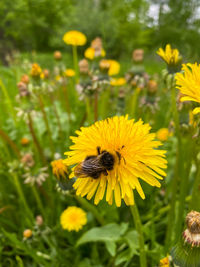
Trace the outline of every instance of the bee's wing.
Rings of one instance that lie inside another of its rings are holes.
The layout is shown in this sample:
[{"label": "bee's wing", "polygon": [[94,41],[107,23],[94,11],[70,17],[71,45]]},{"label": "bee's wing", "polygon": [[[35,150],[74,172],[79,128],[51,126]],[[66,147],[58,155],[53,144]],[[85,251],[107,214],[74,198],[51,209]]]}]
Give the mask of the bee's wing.
[{"label": "bee's wing", "polygon": [[88,174],[85,173],[82,168],[82,162],[80,163],[75,167],[74,172],[75,176],[79,178],[84,178],[88,177]]},{"label": "bee's wing", "polygon": [[76,177],[77,176],[79,178],[93,177],[96,173],[99,173],[103,171],[104,169],[104,167],[100,165],[99,160],[100,159],[96,156],[90,156],[92,157],[88,157],[87,159],[80,163],[76,166],[74,172]]}]

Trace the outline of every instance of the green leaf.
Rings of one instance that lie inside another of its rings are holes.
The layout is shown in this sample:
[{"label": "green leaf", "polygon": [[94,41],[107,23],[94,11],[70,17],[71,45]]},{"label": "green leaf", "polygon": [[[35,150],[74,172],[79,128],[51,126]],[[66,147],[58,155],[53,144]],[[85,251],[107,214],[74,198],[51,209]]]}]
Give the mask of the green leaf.
[{"label": "green leaf", "polygon": [[21,259],[17,254],[16,259],[18,263],[18,266],[20,267],[24,267],[22,259]]},{"label": "green leaf", "polygon": [[114,257],[116,253],[116,246],[115,242],[110,241],[106,241],[105,244],[108,251],[111,255],[112,256]]},{"label": "green leaf", "polygon": [[139,255],[137,250],[139,247],[139,241],[138,234],[136,230],[131,230],[133,231],[128,232],[125,236],[124,238],[127,242],[130,248],[130,250],[133,256],[134,254]]},{"label": "green leaf", "polygon": [[77,246],[89,242],[99,242],[97,241],[104,242],[111,242],[116,241],[124,234],[127,229],[128,225],[127,223],[123,223],[120,225],[113,223],[112,224],[108,224],[104,226],[100,227],[96,227],[91,229],[82,235],[82,236],[77,242]]}]

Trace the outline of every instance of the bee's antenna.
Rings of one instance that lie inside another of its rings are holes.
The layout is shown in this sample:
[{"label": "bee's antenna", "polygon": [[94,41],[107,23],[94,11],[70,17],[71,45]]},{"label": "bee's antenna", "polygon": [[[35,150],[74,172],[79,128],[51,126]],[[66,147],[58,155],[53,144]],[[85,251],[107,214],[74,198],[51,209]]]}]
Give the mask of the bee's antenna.
[{"label": "bee's antenna", "polygon": [[99,156],[101,154],[101,150],[100,146],[97,146],[97,152]]}]

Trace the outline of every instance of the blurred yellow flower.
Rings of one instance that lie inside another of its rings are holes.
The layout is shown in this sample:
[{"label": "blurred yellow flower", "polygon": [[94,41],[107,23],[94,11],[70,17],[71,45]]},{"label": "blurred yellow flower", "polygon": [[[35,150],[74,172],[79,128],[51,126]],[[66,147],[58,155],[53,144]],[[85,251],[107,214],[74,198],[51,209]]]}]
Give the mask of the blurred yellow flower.
[{"label": "blurred yellow flower", "polygon": [[109,71],[108,72],[109,76],[117,75],[119,73],[120,69],[120,64],[115,60],[108,60],[109,65],[110,63]]},{"label": "blurred yellow flower", "polygon": [[56,81],[60,81],[62,77],[59,75],[58,74],[55,78]]},{"label": "blurred yellow flower", "polygon": [[[89,59],[92,60],[95,58],[95,49],[92,47],[90,47],[86,49],[84,53],[84,56]],[[101,57],[105,57],[105,53],[106,54],[104,49],[102,47],[101,52]]]},{"label": "blurred yellow flower", "polygon": [[172,49],[170,44],[167,44],[165,48],[165,49],[164,51],[161,47],[157,52],[157,53],[167,64],[173,66],[171,65],[175,65],[179,64],[182,59],[182,58],[179,53],[178,49]]},{"label": "blurred yellow flower", "polygon": [[[124,199],[126,205],[134,205],[134,200],[133,189],[137,190],[142,199],[146,198],[139,182],[139,178],[143,180],[152,186],[161,187],[157,179],[161,179],[167,174],[161,169],[166,168],[167,162],[165,158],[165,151],[157,149],[162,143],[154,140],[155,134],[149,132],[151,128],[149,124],[143,124],[142,120],[135,122],[133,120],[128,120],[128,115],[124,116],[109,118],[105,120],[96,122],[91,127],[82,127],[80,131],[76,131],[77,137],[71,137],[74,144],[70,147],[71,151],[64,153],[69,157],[63,162],[68,166],[76,164],[69,178],[78,177],[73,186],[76,190],[76,194],[82,197],[86,195],[89,200],[95,195],[94,202],[97,205],[103,198],[106,190],[106,201],[111,205],[113,202],[113,192],[114,194],[115,202],[118,207],[121,206],[121,199]],[[89,156],[92,156],[92,160],[98,159],[96,165],[101,169],[97,171],[92,164],[90,170],[96,178],[88,177],[88,168],[84,167],[87,162]],[[82,167],[83,172],[83,176],[76,175]],[[100,162],[103,162],[103,168]]]},{"label": "blurred yellow flower", "polygon": [[78,31],[68,31],[70,32],[66,32],[63,37],[63,40],[66,44],[74,46],[82,46],[86,44],[87,40],[86,36],[82,33]]},{"label": "blurred yellow flower", "polygon": [[[200,103],[200,65],[197,65],[197,63],[193,64],[187,63],[189,64],[183,64],[182,67],[183,73],[176,73],[175,77],[176,83],[176,88],[179,89],[184,96],[182,96],[180,100],[183,102],[186,101],[194,101]],[[193,114],[196,114],[200,112],[200,107],[198,107],[193,110]]]},{"label": "blurred yellow flower", "polygon": [[60,222],[63,229],[70,231],[75,231],[77,232],[83,228],[83,227],[87,222],[87,217],[85,211],[84,211],[80,208],[74,206],[70,206],[72,207],[69,207],[65,210],[62,213],[60,218]]},{"label": "blurred yellow flower", "polygon": [[121,77],[122,78],[115,78],[111,79],[110,84],[113,86],[121,86],[125,84],[126,84],[126,82],[125,78]]},{"label": "blurred yellow flower", "polygon": [[168,256],[160,260],[160,262],[159,267],[170,267],[169,257]]},{"label": "blurred yellow flower", "polygon": [[169,128],[162,128],[158,130],[156,134],[157,139],[161,141],[166,141],[171,135],[171,134],[168,129]]},{"label": "blurred yellow flower", "polygon": [[32,66],[31,73],[30,73],[32,77],[40,77],[40,75],[42,72],[42,70],[40,66],[36,63],[32,64]]},{"label": "blurred yellow flower", "polygon": [[68,173],[67,166],[64,164],[62,159],[57,159],[59,160],[55,160],[51,162],[52,170],[54,175],[55,175],[59,180],[61,176],[62,177],[65,178],[67,173]]},{"label": "blurred yellow flower", "polygon": [[75,76],[75,71],[72,69],[66,69],[65,73],[64,73],[67,77],[71,77]]}]

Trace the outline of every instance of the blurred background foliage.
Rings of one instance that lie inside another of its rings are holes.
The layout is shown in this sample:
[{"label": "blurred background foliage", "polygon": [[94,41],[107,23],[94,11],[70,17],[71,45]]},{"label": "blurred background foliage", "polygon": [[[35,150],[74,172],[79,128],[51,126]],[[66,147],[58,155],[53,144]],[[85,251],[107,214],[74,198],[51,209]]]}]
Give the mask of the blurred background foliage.
[{"label": "blurred background foliage", "polygon": [[104,46],[107,51],[109,57],[113,57],[118,58],[119,56],[130,55],[133,49],[138,47],[143,48],[149,53],[157,47],[163,46],[167,43],[170,43],[178,48],[186,57],[195,58],[200,57],[200,51],[199,47],[200,37],[199,26],[200,28],[200,0],[194,0],[122,0],[58,0],[54,1],[46,0],[17,0],[10,2],[10,0],[2,0],[0,3],[0,53],[1,61],[5,61],[5,55],[14,49],[22,51],[31,51],[36,50],[40,52],[48,52],[58,49],[68,49],[64,43],[60,41],[64,33],[72,29],[79,30],[87,35],[88,39],[88,43],[97,36],[101,36],[104,41]]}]

